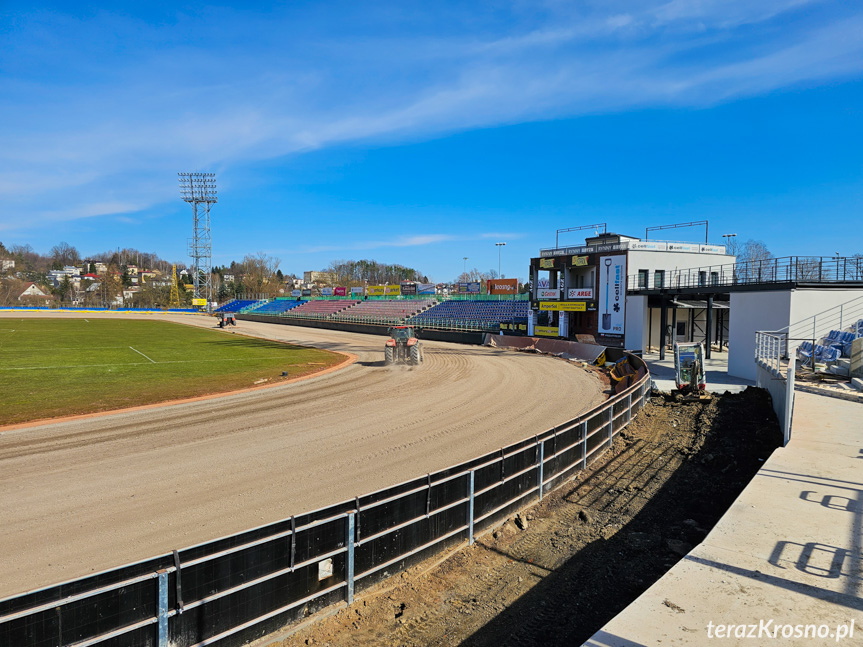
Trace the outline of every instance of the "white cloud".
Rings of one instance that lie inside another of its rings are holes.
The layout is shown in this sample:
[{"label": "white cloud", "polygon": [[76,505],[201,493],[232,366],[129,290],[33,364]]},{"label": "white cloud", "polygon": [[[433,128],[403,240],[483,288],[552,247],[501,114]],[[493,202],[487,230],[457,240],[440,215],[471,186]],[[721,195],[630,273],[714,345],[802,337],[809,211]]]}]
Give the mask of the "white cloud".
[{"label": "white cloud", "polygon": [[[624,2],[613,1],[563,7],[513,24],[490,26],[470,33],[419,28],[395,38],[369,32],[304,33],[301,20],[287,33],[288,21],[276,15],[214,13],[195,17],[202,35],[198,41],[175,40],[184,23],[162,28],[102,14],[92,22],[40,16],[38,27],[0,50],[1,81],[10,90],[0,103],[0,167],[0,227],[5,229],[147,208],[175,198],[174,172],[187,169],[216,169],[358,140],[394,141],[413,140],[466,129],[651,106],[703,106],[790,86],[858,76],[863,72],[863,14],[851,7],[830,11],[830,5],[802,0],[687,0]],[[109,33],[119,41],[136,37],[135,57],[99,57],[96,35]],[[226,41],[207,41],[208,31],[225,29],[213,16],[232,22]],[[799,16],[794,12],[806,4],[823,12]],[[403,243],[382,241],[378,246],[434,243],[404,239]],[[49,71],[35,72],[41,60]],[[67,80],[67,65],[77,73]]]}]

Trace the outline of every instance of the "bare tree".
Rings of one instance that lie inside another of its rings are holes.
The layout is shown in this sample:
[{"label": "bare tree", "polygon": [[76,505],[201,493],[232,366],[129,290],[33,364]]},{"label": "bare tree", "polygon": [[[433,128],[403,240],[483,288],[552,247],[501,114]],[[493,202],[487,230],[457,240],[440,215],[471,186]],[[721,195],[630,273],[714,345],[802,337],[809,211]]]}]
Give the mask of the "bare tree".
[{"label": "bare tree", "polygon": [[247,255],[244,259],[242,265],[242,284],[245,292],[248,296],[263,294],[274,296],[278,294],[281,287],[276,274],[281,259],[269,256],[262,252],[255,255]]},{"label": "bare tree", "polygon": [[55,263],[57,263],[62,266],[79,264],[81,259],[80,255],[77,249],[65,242],[61,242],[51,248],[49,253]]},{"label": "bare tree", "polygon": [[773,261],[775,257],[769,250],[764,242],[751,239],[740,246],[737,255],[735,273],[738,281],[747,282],[757,282],[771,280],[775,280]]}]

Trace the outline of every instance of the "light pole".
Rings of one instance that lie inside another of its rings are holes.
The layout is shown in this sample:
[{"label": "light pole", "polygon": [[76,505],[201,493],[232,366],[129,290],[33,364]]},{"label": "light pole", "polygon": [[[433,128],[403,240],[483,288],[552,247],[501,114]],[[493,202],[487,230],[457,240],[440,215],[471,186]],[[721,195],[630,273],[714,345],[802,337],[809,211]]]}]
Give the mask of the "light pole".
[{"label": "light pole", "polygon": [[464,264],[463,267],[463,274],[466,274],[466,261],[470,258],[468,257],[463,257]]},{"label": "light pole", "polygon": [[506,242],[499,242],[494,244],[498,247],[499,253],[499,267],[498,278],[501,278],[501,248],[506,245]]},{"label": "light pole", "polygon": [[730,243],[731,245],[731,239],[732,239],[738,235],[736,233],[732,233],[730,234],[723,234],[722,236],[725,240],[726,238],[725,245],[727,248]]}]

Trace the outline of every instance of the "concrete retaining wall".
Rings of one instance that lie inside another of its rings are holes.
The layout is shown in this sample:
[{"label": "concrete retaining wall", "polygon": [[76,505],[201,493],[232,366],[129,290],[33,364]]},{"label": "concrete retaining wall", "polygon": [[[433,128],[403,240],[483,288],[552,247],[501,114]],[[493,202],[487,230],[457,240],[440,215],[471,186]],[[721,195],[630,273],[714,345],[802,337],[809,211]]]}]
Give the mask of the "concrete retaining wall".
[{"label": "concrete retaining wall", "polygon": [[795,360],[793,356],[789,363],[786,376],[760,362],[756,361],[756,374],[757,386],[766,390],[770,393],[773,407],[781,426],[785,445],[789,442],[794,401],[794,382]]}]

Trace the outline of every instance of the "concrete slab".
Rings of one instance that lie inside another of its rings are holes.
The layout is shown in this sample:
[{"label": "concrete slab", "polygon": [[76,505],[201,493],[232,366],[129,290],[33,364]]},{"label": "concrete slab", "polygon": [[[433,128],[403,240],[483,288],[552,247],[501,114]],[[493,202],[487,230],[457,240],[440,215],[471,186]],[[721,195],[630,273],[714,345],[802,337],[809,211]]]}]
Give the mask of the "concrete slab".
[{"label": "concrete slab", "polygon": [[[701,544],[586,643],[591,647],[637,647],[641,645],[705,645],[715,640],[727,645],[781,644],[785,645],[860,644],[863,640],[863,405],[806,393],[796,393],[791,443],[775,452]],[[747,634],[751,625],[759,632],[763,622],[773,629],[778,625],[800,625],[801,635],[787,638]],[[721,637],[716,632],[718,625],[736,625],[729,637]],[[806,636],[807,626],[825,634],[818,637]],[[739,636],[739,625],[746,625],[747,636]]]}]

